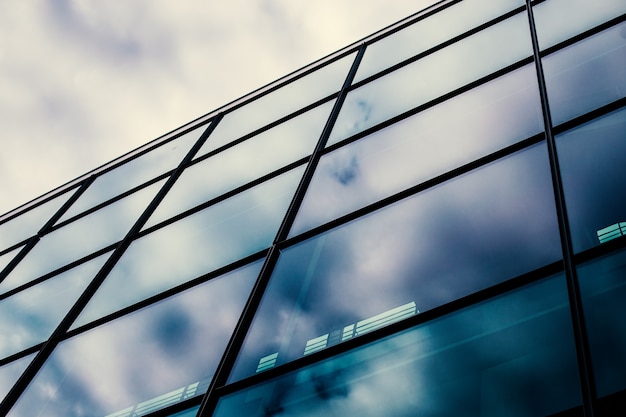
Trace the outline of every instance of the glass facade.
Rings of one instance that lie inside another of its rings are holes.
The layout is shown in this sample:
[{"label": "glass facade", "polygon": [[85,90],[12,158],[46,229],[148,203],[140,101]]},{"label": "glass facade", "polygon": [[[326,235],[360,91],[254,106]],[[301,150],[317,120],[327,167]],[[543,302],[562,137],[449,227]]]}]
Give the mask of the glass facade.
[{"label": "glass facade", "polygon": [[626,202],[624,181],[626,171],[626,3],[622,0],[505,0],[446,0],[204,117],[32,203],[0,217],[0,415],[65,417],[396,416],[626,416]]}]

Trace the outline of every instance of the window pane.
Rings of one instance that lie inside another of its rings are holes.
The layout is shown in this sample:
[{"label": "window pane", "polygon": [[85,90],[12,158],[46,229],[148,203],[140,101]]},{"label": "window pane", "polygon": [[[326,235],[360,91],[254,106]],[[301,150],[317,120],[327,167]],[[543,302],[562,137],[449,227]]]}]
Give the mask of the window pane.
[{"label": "window pane", "polygon": [[213,416],[265,416],[269,415],[308,416],[332,415],[343,416],[464,416],[488,417],[513,416],[518,417],[545,416],[580,405],[581,399],[565,282],[562,277],[556,277],[504,295],[335,357],[221,399]]},{"label": "window pane", "polygon": [[544,143],[453,180],[306,241],[283,251],[242,349],[232,377],[237,380],[265,368],[268,356],[279,354],[273,364],[284,363],[369,330],[375,323],[379,326],[435,307],[557,260],[561,254],[548,161]]},{"label": "window pane", "polygon": [[57,347],[11,411],[8,416],[29,417],[43,415],[49,417],[88,416],[104,416],[112,413],[116,416],[139,416],[204,393],[206,390],[251,290],[261,266],[260,262],[208,282],[165,300],[65,341]]},{"label": "window pane", "polygon": [[249,103],[242,107],[225,115],[199,152],[198,157],[254,131],[340,90],[347,76],[354,59],[354,53],[332,63]]},{"label": "window pane", "polygon": [[13,354],[42,342],[48,338],[101,267],[109,254],[106,254],[32,287],[20,292],[0,301],[0,358]]},{"label": "window pane", "polygon": [[329,140],[329,145],[364,130],[412,108],[425,103],[477,79],[533,54],[532,50],[526,13],[521,13],[515,16],[397,70],[350,92],[347,97]]},{"label": "window pane", "polygon": [[163,184],[164,181],[160,181],[112,204],[62,227],[43,237],[0,285],[0,294],[57,269],[118,241],[123,238]]},{"label": "window pane", "polygon": [[543,59],[543,65],[552,118],[555,125],[561,123],[625,96],[626,92],[626,78],[623,73],[626,66],[626,22],[586,39],[551,55]]},{"label": "window pane", "polygon": [[557,137],[557,147],[574,250],[578,252],[620,236],[626,233],[626,197],[623,192],[623,182],[626,177],[626,166],[623,159],[626,153],[626,108],[617,111],[573,129]]},{"label": "window pane", "polygon": [[542,131],[543,126],[534,66],[529,65],[447,101],[322,157],[320,161],[291,231],[292,236],[438,175]]},{"label": "window pane", "polygon": [[0,367],[0,401],[3,400],[17,380],[25,370],[35,356],[34,352],[33,354],[27,356]]},{"label": "window pane", "polygon": [[171,417],[196,417],[196,415],[200,407],[198,406],[197,406],[188,410],[177,413],[170,416]]},{"label": "window pane", "polygon": [[148,227],[247,183],[308,155],[313,151],[332,108],[334,101],[327,103],[279,125],[186,169],[145,226]]},{"label": "window pane", "polygon": [[305,168],[301,167],[274,179],[147,235],[133,242],[116,265],[78,319],[74,326],[81,325],[168,289],[269,247],[274,238]]},{"label": "window pane", "polygon": [[[545,49],[558,43],[605,22],[626,12],[626,3],[622,0],[595,0],[591,2],[587,0],[548,0],[533,7],[534,15],[540,48]],[[567,11],[567,18],[564,18],[564,11]]]},{"label": "window pane", "polygon": [[6,266],[10,263],[23,247],[19,247],[15,249],[2,255],[0,255],[0,274]]},{"label": "window pane", "polygon": [[524,4],[524,0],[502,0],[495,2],[491,0],[465,0],[443,10],[368,46],[365,54],[359,66],[355,81],[361,80],[393,65],[427,50],[452,38]]},{"label": "window pane", "polygon": [[208,126],[204,125],[183,135],[176,139],[158,147],[98,177],[72,206],[60,221],[66,220],[94,206],[146,182],[168,171],[177,167]]}]

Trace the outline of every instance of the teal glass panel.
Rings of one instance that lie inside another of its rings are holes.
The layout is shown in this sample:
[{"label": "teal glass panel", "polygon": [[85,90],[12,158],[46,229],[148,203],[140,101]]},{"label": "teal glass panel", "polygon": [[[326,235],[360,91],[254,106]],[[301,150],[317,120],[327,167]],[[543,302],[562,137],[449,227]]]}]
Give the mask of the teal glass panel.
[{"label": "teal glass panel", "polygon": [[581,251],[621,236],[626,233],[626,228],[619,226],[626,221],[626,198],[623,191],[624,187],[623,183],[626,176],[626,166],[623,161],[626,153],[626,107],[557,136],[556,140],[571,233],[575,252]]},{"label": "teal glass panel", "polygon": [[194,407],[188,410],[177,413],[170,416],[168,417],[195,417],[200,407],[198,406],[196,407]]},{"label": "teal glass panel", "polygon": [[242,416],[255,417],[280,415],[297,417],[329,415],[338,416],[410,416],[542,417],[579,406],[581,399],[576,358],[564,277],[558,276],[495,298],[304,368],[284,375],[220,399],[214,417]]},{"label": "teal glass panel", "polygon": [[524,0],[502,0],[495,2],[491,0],[465,0],[440,11],[368,46],[355,78],[355,82],[359,81],[402,61],[425,51],[446,41],[524,4]]},{"label": "teal glass panel", "polygon": [[37,374],[8,415],[12,417],[30,417],[35,416],[60,417],[104,416],[127,417],[143,416],[153,411],[205,393],[261,267],[261,261],[253,264],[208,282],[60,343]]},{"label": "teal glass panel", "polygon": [[[599,25],[626,12],[626,3],[622,0],[596,0],[592,2],[585,0],[548,0],[533,6],[533,11],[540,48],[544,49],[570,38],[584,31]],[[568,15],[564,19],[564,13]]]},{"label": "teal glass panel", "polygon": [[105,254],[95,259],[11,296],[0,301],[0,358],[10,355],[45,341],[52,333],[89,283],[94,277],[109,255]]},{"label": "teal glass panel", "polygon": [[436,307],[558,260],[562,256],[546,147],[541,143],[533,147],[459,177],[305,241],[282,251],[230,378],[236,380],[300,357],[402,319]]},{"label": "teal glass panel", "polygon": [[626,322],[623,317],[626,303],[626,252],[622,252],[607,256],[581,265],[578,269],[578,273],[587,330],[592,357],[596,389],[598,397],[604,397],[626,389]]},{"label": "teal glass panel", "polygon": [[269,247],[272,243],[304,170],[301,166],[282,175],[138,239],[131,244],[77,320],[74,327],[81,325],[168,289]]},{"label": "teal glass panel", "polygon": [[27,356],[0,367],[0,402],[3,400],[18,379],[25,370],[35,356],[35,353]]},{"label": "teal glass panel", "polygon": [[307,106],[340,90],[348,74],[356,54],[351,54],[321,68],[249,103],[229,113],[224,116],[197,155],[200,156],[229,143],[243,136]]},{"label": "teal glass panel", "polygon": [[414,185],[536,134],[544,130],[534,66],[528,65],[368,136],[358,141],[322,156],[290,234],[295,235]]},{"label": "teal glass panel", "polygon": [[371,127],[403,112],[428,102],[506,66],[532,55],[527,15],[523,12],[410,64],[350,92],[347,96],[329,139],[329,145]]},{"label": "teal glass panel", "polygon": [[92,207],[146,182],[177,167],[199,138],[206,129],[208,125],[203,125],[132,160],[96,178],[95,180],[59,221],[64,221]]},{"label": "teal glass panel", "polygon": [[310,154],[314,149],[334,103],[333,100],[264,132],[186,169],[158,207],[146,225],[148,227],[245,184]]},{"label": "teal glass panel", "polygon": [[25,240],[37,234],[43,226],[44,226],[69,198],[75,190],[72,190],[63,194],[16,217],[4,223],[0,224],[0,251]]},{"label": "teal glass panel", "polygon": [[0,285],[0,293],[10,290],[79,259],[122,239],[130,229],[164,183],[163,180],[156,183],[66,225],[41,238],[33,248]]},{"label": "teal glass panel", "polygon": [[626,66],[626,22],[590,37],[544,58],[543,63],[547,90],[553,122],[556,125],[618,99],[626,96],[626,78],[623,73]]}]

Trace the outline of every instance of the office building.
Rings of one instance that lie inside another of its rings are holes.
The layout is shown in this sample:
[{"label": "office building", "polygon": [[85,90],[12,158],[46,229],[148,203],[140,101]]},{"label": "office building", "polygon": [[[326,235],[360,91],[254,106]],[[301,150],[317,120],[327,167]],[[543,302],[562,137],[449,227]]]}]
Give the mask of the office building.
[{"label": "office building", "polygon": [[242,416],[626,416],[626,196],[626,4],[623,0],[461,1],[441,2],[158,139],[0,218],[0,414],[11,417]]}]

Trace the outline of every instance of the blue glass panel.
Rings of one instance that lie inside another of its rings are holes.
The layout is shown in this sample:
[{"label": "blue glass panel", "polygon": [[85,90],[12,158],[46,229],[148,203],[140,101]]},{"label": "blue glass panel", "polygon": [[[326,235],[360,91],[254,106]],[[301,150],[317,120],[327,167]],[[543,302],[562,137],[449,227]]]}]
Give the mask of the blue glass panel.
[{"label": "blue glass panel", "polygon": [[261,261],[205,283],[170,298],[60,343],[8,415],[12,417],[44,416],[49,417],[113,416],[118,417],[141,416],[186,399],[203,394],[208,386],[261,267]]},{"label": "blue glass panel", "polygon": [[373,134],[322,157],[317,168],[290,234],[294,235],[345,214],[502,148],[543,131],[543,122],[534,66],[528,65]]},{"label": "blue glass panel", "polygon": [[274,238],[305,168],[301,167],[282,175],[147,235],[133,242],[111,272],[76,322],[75,327],[127,306],[269,247]]},{"label": "blue glass panel", "polygon": [[626,108],[617,111],[573,129],[557,137],[557,147],[574,249],[578,252],[626,234],[626,228],[622,231],[619,224],[626,221],[626,198],[623,191],[626,174],[626,166],[624,160],[626,153]]},{"label": "blue glass panel", "polygon": [[575,350],[564,279],[559,276],[512,292],[395,335],[225,397],[219,401],[214,417],[254,416],[393,416],[542,417],[580,405],[581,399]]},{"label": "blue glass panel", "polygon": [[188,410],[177,413],[170,416],[168,417],[195,417],[200,407],[198,406],[196,407],[194,407]]},{"label": "blue glass panel", "polygon": [[281,254],[235,366],[232,378],[239,379],[277,364],[281,364],[395,321],[433,308],[560,259],[561,251],[545,144],[541,144],[484,167],[284,250]]},{"label": "blue glass panel", "polygon": [[30,363],[35,356],[35,353],[27,356],[0,367],[0,403]]},{"label": "blue glass panel", "polygon": [[544,58],[543,64],[550,107],[553,123],[556,125],[618,99],[626,96],[626,78],[623,73],[626,66],[626,22],[590,37]]}]

